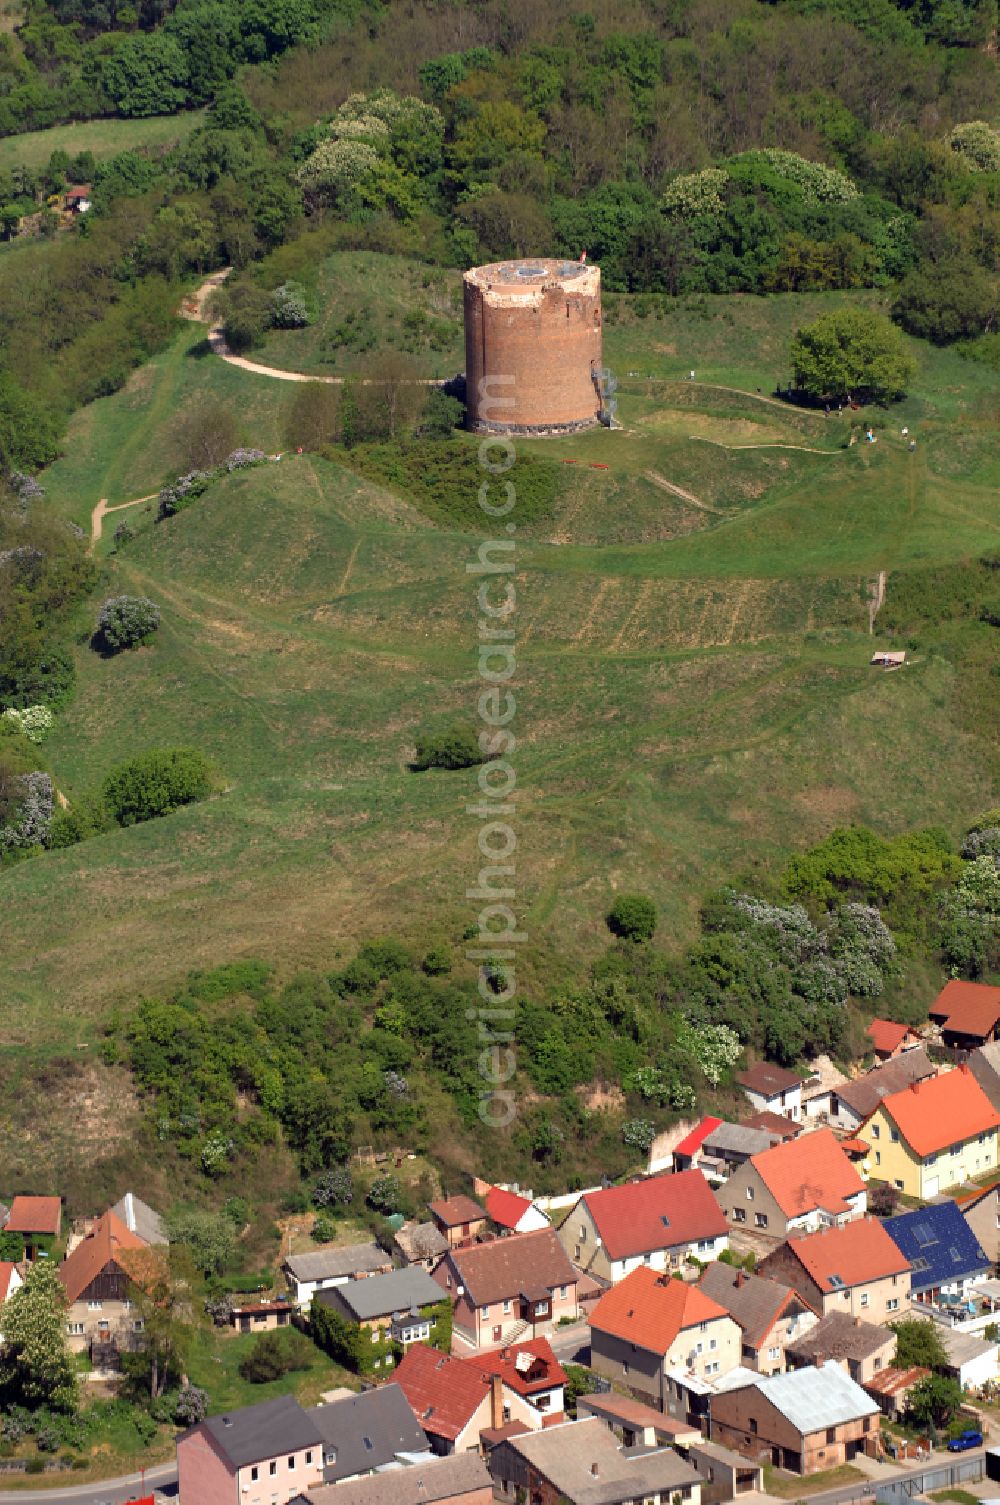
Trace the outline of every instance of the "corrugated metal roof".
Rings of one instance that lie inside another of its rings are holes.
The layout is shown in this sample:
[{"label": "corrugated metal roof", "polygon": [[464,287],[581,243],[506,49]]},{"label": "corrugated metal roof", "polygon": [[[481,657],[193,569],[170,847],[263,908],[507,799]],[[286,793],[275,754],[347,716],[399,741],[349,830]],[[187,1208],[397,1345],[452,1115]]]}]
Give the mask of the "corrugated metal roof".
[{"label": "corrugated metal roof", "polygon": [[877,1413],[879,1408],[863,1389],[848,1376],[836,1361],[829,1360],[822,1367],[795,1370],[768,1378],[758,1378],[757,1385],[760,1391],[801,1434],[809,1434]]}]

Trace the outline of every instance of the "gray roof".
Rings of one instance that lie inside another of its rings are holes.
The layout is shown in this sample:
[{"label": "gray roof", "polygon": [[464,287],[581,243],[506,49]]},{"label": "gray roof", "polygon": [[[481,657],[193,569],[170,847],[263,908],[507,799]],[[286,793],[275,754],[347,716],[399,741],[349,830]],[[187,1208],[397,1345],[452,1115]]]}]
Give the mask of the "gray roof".
[{"label": "gray roof", "polygon": [[685,1449],[693,1459],[699,1457],[720,1462],[725,1466],[740,1472],[761,1469],[763,1465],[759,1462],[751,1459],[714,1441],[699,1439],[698,1441],[684,1444]]},{"label": "gray roof", "polygon": [[287,1256],[283,1264],[296,1280],[304,1282],[354,1275],[360,1273],[368,1274],[382,1271],[392,1263],[390,1256],[373,1241],[365,1243]]},{"label": "gray roof", "polygon": [[445,1254],[449,1246],[447,1240],[435,1223],[411,1221],[403,1224],[395,1236],[395,1242],[407,1260],[416,1261]]},{"label": "gray roof", "polygon": [[314,1299],[322,1304],[335,1307],[342,1306],[359,1322],[437,1303],[445,1299],[446,1293],[421,1266],[411,1266],[358,1280],[317,1292]]},{"label": "gray roof", "polygon": [[[503,1477],[503,1454],[509,1449],[528,1461],[553,1487],[577,1505],[615,1505],[651,1494],[680,1489],[700,1483],[700,1475],[670,1447],[622,1449],[611,1430],[597,1416],[573,1422],[567,1422],[504,1441],[494,1451],[494,1477]],[[596,1463],[598,1472],[591,1472]]]},{"label": "gray roof", "polygon": [[973,1075],[996,1110],[1000,1104],[1000,1043],[989,1043],[970,1052],[967,1063]]},{"label": "gray roof", "polygon": [[926,1049],[920,1046],[906,1052],[866,1073],[860,1077],[835,1088],[836,1096],[848,1105],[860,1118],[866,1118],[874,1111],[885,1096],[908,1087],[913,1083],[935,1075],[936,1069],[928,1059]]},{"label": "gray roof", "polygon": [[804,1304],[799,1293],[784,1285],[761,1276],[749,1274],[721,1262],[714,1262],[707,1266],[700,1277],[699,1286],[710,1297],[726,1309],[741,1328],[747,1341],[755,1348],[762,1342],[789,1298],[801,1309]]},{"label": "gray roof", "polygon": [[169,1239],[165,1226],[160,1216],[146,1203],[129,1191],[110,1209],[129,1230],[149,1245],[168,1245]]},{"label": "gray roof", "polygon": [[997,1353],[997,1342],[990,1343],[976,1334],[963,1332],[941,1324],[935,1324],[943,1345],[950,1367],[959,1368],[963,1365],[989,1352]]},{"label": "gray roof", "polygon": [[795,1370],[769,1377],[757,1379],[756,1386],[764,1397],[804,1436],[866,1416],[877,1414],[879,1408],[860,1386],[851,1379],[835,1361],[829,1359],[820,1367]]},{"label": "gray roof", "polygon": [[723,1123],[706,1138],[703,1147],[708,1152],[715,1150],[726,1152],[744,1154],[748,1157],[769,1149],[777,1142],[778,1136],[765,1130],[739,1124]]},{"label": "gray roof", "polygon": [[802,1336],[785,1345],[787,1352],[823,1362],[828,1359],[864,1359],[895,1345],[895,1335],[891,1330],[859,1320],[846,1313],[829,1313]]},{"label": "gray roof", "polygon": [[[306,1413],[322,1435],[324,1447],[324,1481],[328,1483],[383,1467],[393,1462],[399,1453],[425,1451],[428,1446],[427,1439],[399,1384],[390,1384],[314,1408]],[[334,1462],[329,1461],[332,1450],[336,1454]]]},{"label": "gray roof", "polygon": [[337,1484],[311,1488],[308,1493],[308,1505],[430,1505],[490,1487],[491,1481],[485,1462],[477,1452],[465,1452],[386,1471],[382,1473]]},{"label": "gray roof", "polygon": [[252,1406],[210,1418],[189,1431],[207,1431],[232,1467],[241,1467],[302,1449],[321,1446],[322,1437],[315,1423],[292,1396],[286,1395]]}]

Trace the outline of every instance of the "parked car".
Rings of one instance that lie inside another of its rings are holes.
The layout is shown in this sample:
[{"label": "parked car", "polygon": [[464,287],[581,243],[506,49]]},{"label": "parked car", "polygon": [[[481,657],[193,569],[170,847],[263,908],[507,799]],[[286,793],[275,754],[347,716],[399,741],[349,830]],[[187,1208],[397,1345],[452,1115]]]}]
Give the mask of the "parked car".
[{"label": "parked car", "polygon": [[950,1452],[960,1452],[972,1449],[983,1445],[984,1440],[982,1432],[978,1430],[968,1429],[949,1441],[947,1445]]}]

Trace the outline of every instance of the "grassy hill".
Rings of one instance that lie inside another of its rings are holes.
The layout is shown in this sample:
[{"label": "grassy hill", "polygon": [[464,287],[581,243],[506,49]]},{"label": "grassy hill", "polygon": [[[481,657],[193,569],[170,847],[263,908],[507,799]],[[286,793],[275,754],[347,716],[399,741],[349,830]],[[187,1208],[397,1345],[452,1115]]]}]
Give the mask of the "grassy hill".
[{"label": "grassy hill", "polygon": [[72,157],[88,149],[97,158],[110,157],[120,152],[144,148],[167,149],[185,140],[194,129],[204,123],[204,110],[192,110],[169,116],[131,119],[109,118],[74,123],[0,138],[0,169],[8,170],[19,165],[37,169],[45,167],[54,151],[64,151]]},{"label": "grassy hill", "polygon": [[[518,909],[529,937],[522,981],[537,992],[572,977],[604,942],[603,914],[615,889],[647,890],[660,905],[665,945],[691,936],[698,898],[715,882],[817,840],[837,824],[861,821],[887,833],[933,821],[955,833],[988,802],[996,769],[991,629],[975,621],[976,556],[1000,544],[995,436],[1000,376],[925,347],[913,397],[877,421],[880,443],[847,447],[848,421],[768,402],[777,351],[815,299],[707,304],[698,384],[657,376],[622,379],[619,431],[519,445],[520,456],[561,468],[553,510],[527,528],[518,550]],[[150,503],[127,512],[139,536],[115,555],[104,538],[102,596],[121,589],[152,595],[164,612],[153,647],[107,660],[78,645],[79,688],[47,747],[59,785],[71,801],[139,748],[183,742],[201,747],[221,768],[225,791],[205,804],[4,870],[0,986],[7,1001],[2,1040],[37,1055],[95,1041],[112,1006],[174,983],[188,968],[262,955],[282,970],[328,966],[367,934],[459,938],[477,908],[464,894],[477,872],[476,823],[466,813],[475,774],[408,771],[418,735],[476,719],[476,584],[465,570],[483,534],[436,525],[422,503],[357,476],[349,459],[294,455],[221,481],[178,517],[154,525]],[[47,484],[53,502],[83,525],[100,495],[116,502],[147,493],[173,474],[177,415],[210,396],[234,405],[248,440],[270,451],[280,444],[286,388],[205,356],[198,330],[185,326],[169,351],[138,373],[124,392],[86,408]],[[969,575],[967,618],[935,628],[931,585],[908,638],[912,664],[892,676],[870,670],[865,595],[875,572],[889,571],[889,590],[932,566],[952,587]],[[617,323],[611,344],[626,372],[633,329],[639,365],[653,344],[674,344],[686,314]],[[906,421],[919,437],[913,454],[897,432]]]}]

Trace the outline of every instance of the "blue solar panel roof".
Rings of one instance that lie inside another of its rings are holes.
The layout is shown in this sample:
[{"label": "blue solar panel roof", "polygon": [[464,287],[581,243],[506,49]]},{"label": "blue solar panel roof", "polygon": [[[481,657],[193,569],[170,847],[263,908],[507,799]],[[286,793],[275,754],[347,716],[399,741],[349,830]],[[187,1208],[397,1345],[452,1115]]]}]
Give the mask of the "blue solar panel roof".
[{"label": "blue solar panel roof", "polygon": [[911,1288],[914,1293],[990,1271],[990,1262],[955,1203],[948,1201],[884,1220],[884,1227],[900,1250],[913,1266]]}]

